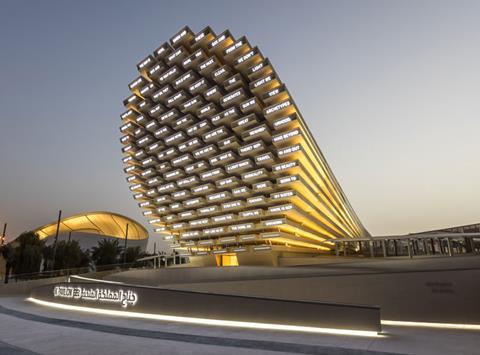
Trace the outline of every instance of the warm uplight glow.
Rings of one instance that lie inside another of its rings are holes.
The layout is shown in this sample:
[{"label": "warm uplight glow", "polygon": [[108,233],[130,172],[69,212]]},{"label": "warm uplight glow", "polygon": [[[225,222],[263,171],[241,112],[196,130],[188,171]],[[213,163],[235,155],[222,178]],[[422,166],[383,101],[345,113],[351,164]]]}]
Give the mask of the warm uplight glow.
[{"label": "warm uplight glow", "polygon": [[238,260],[236,254],[224,254],[226,255],[221,255],[221,266],[237,266],[239,265]]},{"label": "warm uplight glow", "polygon": [[382,335],[372,331],[351,330],[330,328],[276,324],[238,321],[210,319],[167,315],[156,314],[125,311],[120,311],[69,305],[52,302],[44,301],[30,297],[26,300],[41,305],[59,309],[91,313],[129,318],[136,318],[165,321],[179,322],[184,323],[204,325],[256,329],[287,331],[314,333],[354,336],[367,337],[381,337]]}]

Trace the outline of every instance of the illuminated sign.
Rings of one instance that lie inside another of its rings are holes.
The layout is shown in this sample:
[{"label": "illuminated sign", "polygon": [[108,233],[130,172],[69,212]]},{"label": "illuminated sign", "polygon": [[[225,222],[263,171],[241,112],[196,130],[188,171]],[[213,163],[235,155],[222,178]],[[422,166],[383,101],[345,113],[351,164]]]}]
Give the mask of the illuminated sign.
[{"label": "illuminated sign", "polygon": [[291,104],[292,103],[288,100],[286,101],[274,106],[267,109],[266,108],[265,114],[268,115],[275,112],[283,109],[290,106]]},{"label": "illuminated sign", "polygon": [[225,50],[225,54],[229,54],[243,45],[245,43],[241,40],[238,41],[233,45],[229,47]]},{"label": "illuminated sign", "polygon": [[206,84],[206,80],[203,78],[201,79],[189,87],[189,91],[193,92],[194,91],[202,86]]},{"label": "illuminated sign", "polygon": [[147,65],[152,62],[152,59],[149,57],[143,61],[139,64],[139,68],[141,69],[145,67]]},{"label": "illuminated sign", "polygon": [[56,298],[63,298],[83,301],[103,303],[118,304],[123,308],[127,308],[129,306],[135,306],[138,300],[138,294],[132,290],[124,289],[113,290],[108,288],[91,288],[75,286],[62,286],[55,286],[53,290],[53,296]]},{"label": "illuminated sign", "polygon": [[211,88],[213,89],[208,90],[205,94],[206,97],[208,97],[218,92],[218,88],[216,87]]},{"label": "illuminated sign", "polygon": [[210,59],[201,64],[199,68],[200,70],[204,70],[205,69],[209,66],[215,63],[215,62],[214,58],[210,58]]},{"label": "illuminated sign", "polygon": [[[228,215],[224,215],[212,217],[212,221],[216,223],[217,223],[223,222],[235,219],[233,214],[226,214]],[[227,238],[222,238],[224,242]],[[235,240],[235,238],[234,238],[230,240]]]},{"label": "illuminated sign", "polygon": [[159,78],[159,81],[162,82],[164,81],[171,76],[172,76],[177,73],[178,73],[178,71],[177,67],[174,67],[168,71]]},{"label": "illuminated sign", "polygon": [[189,206],[199,204],[203,201],[202,200],[201,198],[196,198],[194,199],[188,200],[184,202],[186,206]]},{"label": "illuminated sign", "polygon": [[247,173],[242,175],[242,178],[246,180],[258,177],[262,175],[265,175],[265,169],[261,168],[263,169],[256,170],[252,172]]},{"label": "illuminated sign", "polygon": [[278,164],[278,165],[273,166],[273,171],[277,172],[280,171],[285,170],[298,166],[298,162],[297,161],[293,161],[291,162]]},{"label": "illuminated sign", "polygon": [[[147,92],[155,87],[153,83],[150,84],[141,89],[140,93],[143,95]],[[145,103],[140,104],[143,106],[144,104]]]},{"label": "illuminated sign", "polygon": [[180,48],[174,52],[168,57],[168,61],[171,61],[181,54],[184,51],[182,50],[184,49]]},{"label": "illuminated sign", "polygon": [[143,78],[141,77],[139,77],[130,84],[129,87],[131,89],[135,88],[136,86],[143,82]]},{"label": "illuminated sign", "polygon": [[236,195],[240,195],[245,194],[249,192],[249,189],[246,187],[238,187],[240,188],[236,188],[232,190],[232,194]]},{"label": "illuminated sign", "polygon": [[180,234],[182,238],[198,237],[200,236],[200,232],[198,231],[191,231],[187,232],[184,232]]},{"label": "illuminated sign", "polygon": [[298,144],[293,146],[281,149],[277,151],[277,155],[280,157],[293,153],[300,150],[301,148],[302,147]]},{"label": "illuminated sign", "polygon": [[271,75],[270,75],[266,77],[258,80],[259,81],[254,82],[253,85],[254,88],[257,88],[269,82],[275,78]]},{"label": "illuminated sign", "polygon": [[166,43],[163,45],[155,51],[155,53],[157,56],[161,54],[166,51],[166,50],[170,48],[170,46]]},{"label": "illuminated sign", "polygon": [[234,92],[233,93],[226,96],[222,99],[222,104],[226,104],[229,101],[242,95],[243,95],[243,89],[239,89]]},{"label": "illuminated sign", "polygon": [[257,204],[264,203],[265,201],[265,197],[263,196],[260,196],[256,197],[252,197],[247,199],[247,203],[250,204]]},{"label": "illuminated sign", "polygon": [[257,52],[256,49],[252,49],[252,50],[248,52],[248,53],[241,57],[236,60],[236,64],[238,65],[252,58],[256,53]]},{"label": "illuminated sign", "polygon": [[150,68],[149,74],[151,75],[153,74],[162,68],[163,67],[159,64],[158,64],[155,66],[151,69]]},{"label": "illuminated sign", "polygon": [[175,86],[178,86],[186,80],[192,77],[192,73],[191,71],[182,76],[180,78],[175,81]]},{"label": "illuminated sign", "polygon": [[211,41],[210,47],[212,48],[218,45],[218,44],[226,39],[228,34],[224,34],[222,35],[212,42]]},{"label": "illuminated sign", "polygon": [[181,32],[181,33],[176,36],[172,39],[172,43],[176,43],[177,42],[188,33],[186,29],[182,31]]},{"label": "illuminated sign", "polygon": [[244,146],[239,149],[240,154],[248,153],[249,152],[253,150],[259,149],[264,147],[263,142],[259,141],[258,141],[245,146]]},{"label": "illuminated sign", "polygon": [[123,120],[124,119],[133,113],[133,112],[131,109],[127,111],[121,115],[121,119]]},{"label": "illuminated sign", "polygon": [[242,110],[248,108],[250,106],[255,105],[257,101],[256,101],[255,97],[254,99],[251,99],[241,105],[241,108]]},{"label": "illuminated sign", "polygon": [[225,229],[225,227],[219,227],[215,228],[207,229],[203,230],[203,234],[207,235],[211,234],[215,234],[224,233]]},{"label": "illuminated sign", "polygon": [[296,136],[300,134],[300,132],[298,129],[294,129],[296,130],[289,131],[285,133],[277,135],[272,138],[272,141],[276,143],[284,140],[288,140],[288,139]]},{"label": "illuminated sign", "polygon": [[278,128],[292,121],[293,121],[294,118],[292,116],[288,116],[288,117],[277,119],[279,120],[274,121],[273,125],[274,125],[275,128]]}]

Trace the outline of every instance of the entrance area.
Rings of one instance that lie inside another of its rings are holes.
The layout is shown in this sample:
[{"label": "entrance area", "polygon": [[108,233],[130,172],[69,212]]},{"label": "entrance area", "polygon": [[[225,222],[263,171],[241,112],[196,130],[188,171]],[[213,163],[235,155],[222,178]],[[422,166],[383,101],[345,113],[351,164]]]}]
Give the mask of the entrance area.
[{"label": "entrance area", "polygon": [[239,266],[237,257],[235,253],[230,253],[228,254],[217,255],[216,258],[217,266]]}]

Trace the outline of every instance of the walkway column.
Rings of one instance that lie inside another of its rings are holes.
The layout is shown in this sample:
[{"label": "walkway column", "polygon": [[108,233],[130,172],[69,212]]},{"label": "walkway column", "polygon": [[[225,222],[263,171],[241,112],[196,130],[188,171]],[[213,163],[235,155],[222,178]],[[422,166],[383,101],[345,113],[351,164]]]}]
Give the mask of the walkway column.
[{"label": "walkway column", "polygon": [[384,257],[388,257],[387,256],[386,241],[385,240],[381,240],[383,255]]},{"label": "walkway column", "polygon": [[435,255],[436,252],[435,249],[434,239],[432,238],[430,239],[432,251],[432,255]]},{"label": "walkway column", "polygon": [[398,251],[397,242],[394,238],[393,240],[394,246],[394,250],[395,256],[398,256]]},{"label": "walkway column", "polygon": [[337,258],[339,255],[339,243],[337,242],[335,242],[335,254]]},{"label": "walkway column", "polygon": [[368,240],[370,252],[370,257],[372,257],[373,259],[374,255],[374,242],[375,241],[371,240],[369,242]]},{"label": "walkway column", "polygon": [[476,254],[474,239],[475,238],[471,237],[467,239],[469,240],[469,241],[472,254]]},{"label": "walkway column", "polygon": [[443,239],[439,238],[438,239],[440,250],[440,254],[444,254],[445,253],[444,251],[443,242],[442,244],[442,240]]},{"label": "walkway column", "polygon": [[471,253],[473,254],[475,252],[474,247],[473,238],[471,237],[466,237],[465,239],[464,237],[466,253]]},{"label": "walkway column", "polygon": [[412,252],[411,240],[409,239],[407,239],[407,246],[408,254],[409,258],[412,258],[413,257]]},{"label": "walkway column", "polygon": [[344,256],[347,256],[347,242],[344,241],[343,243],[344,251],[343,250]]},{"label": "walkway column", "polygon": [[449,238],[447,238],[447,240],[448,252],[449,256],[453,256],[453,252],[451,243],[451,239]]},{"label": "walkway column", "polygon": [[429,255],[430,253],[427,247],[427,244],[425,239],[422,239],[424,252],[425,255]]}]

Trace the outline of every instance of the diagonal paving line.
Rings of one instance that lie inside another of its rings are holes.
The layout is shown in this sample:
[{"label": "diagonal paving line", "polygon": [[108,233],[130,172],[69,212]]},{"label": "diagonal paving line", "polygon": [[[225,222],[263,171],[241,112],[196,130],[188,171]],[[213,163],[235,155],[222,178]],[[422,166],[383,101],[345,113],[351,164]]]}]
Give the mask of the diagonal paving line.
[{"label": "diagonal paving line", "polygon": [[5,355],[34,355],[38,354],[38,353],[25,349],[21,348],[5,342],[1,341],[0,342],[0,354]]}]

